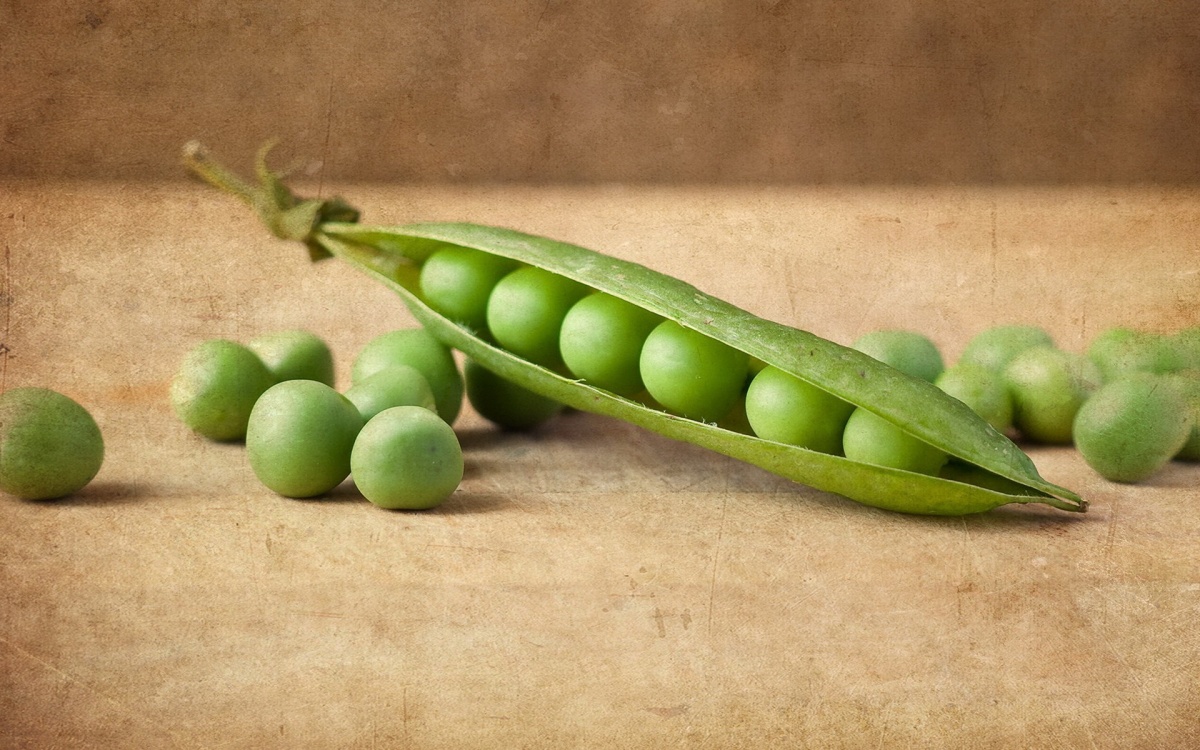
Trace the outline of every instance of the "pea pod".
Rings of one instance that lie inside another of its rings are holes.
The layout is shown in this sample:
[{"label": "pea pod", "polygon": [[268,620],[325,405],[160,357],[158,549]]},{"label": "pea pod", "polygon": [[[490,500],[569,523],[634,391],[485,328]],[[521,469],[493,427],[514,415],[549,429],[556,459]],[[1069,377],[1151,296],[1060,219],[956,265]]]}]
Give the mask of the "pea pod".
[{"label": "pea pod", "polygon": [[[432,223],[387,227],[364,226],[354,222],[358,216],[341,201],[302,201],[293,196],[259,159],[261,187],[249,185],[214,162],[200,146],[191,143],[185,150],[185,164],[203,179],[238,196],[255,207],[276,236],[305,243],[314,259],[337,256],[397,292],[417,320],[437,337],[506,379],[577,409],[622,419],[670,438],[689,442],[755,465],[792,480],[872,506],[905,513],[959,515],[982,512],[1009,503],[1043,503],[1066,511],[1085,512],[1088,503],[1071,491],[1042,479],[1028,455],[961,403],[929,383],[900,373],[868,356],[805,331],[763,319],[652,269],[567,243],[507,229],[463,223]],[[858,407],[868,409],[956,459],[937,477],[868,464],[755,437],[654,409],[526,361],[439,315],[422,300],[417,286],[420,265],[433,251],[448,244],[475,249],[556,273],[629,302],[709,336],[791,374]]]}]

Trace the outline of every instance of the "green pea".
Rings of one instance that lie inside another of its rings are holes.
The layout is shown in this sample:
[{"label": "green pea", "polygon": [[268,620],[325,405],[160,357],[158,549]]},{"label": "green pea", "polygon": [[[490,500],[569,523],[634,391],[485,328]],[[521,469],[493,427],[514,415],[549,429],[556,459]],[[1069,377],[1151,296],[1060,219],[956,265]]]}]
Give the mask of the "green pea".
[{"label": "green pea", "polygon": [[1074,423],[1075,445],[1085,461],[1102,476],[1109,480],[1130,483],[1146,479],[1173,458],[1187,442],[1193,421],[1186,401],[1169,379],[1152,373],[1138,372],[1125,375],[1104,385],[1080,408]]},{"label": "green pea", "polygon": [[880,330],[865,334],[854,341],[852,347],[913,377],[932,382],[944,369],[943,358],[933,341],[926,336],[917,332],[898,330]]},{"label": "green pea", "polygon": [[415,368],[405,365],[396,365],[379,371],[361,380],[346,391],[345,395],[358,409],[364,420],[368,421],[383,410],[394,407],[410,405],[425,408],[436,412],[436,400],[432,390],[424,376]]},{"label": "green pea", "polygon": [[285,497],[304,498],[325,494],[339,485],[350,473],[350,457],[355,438],[363,425],[362,416],[352,402],[329,386],[316,381],[292,380],[277,384],[263,394],[251,412],[246,437],[247,456],[253,472],[266,487]]},{"label": "green pea", "polygon": [[501,377],[472,360],[467,359],[464,366],[467,399],[476,412],[489,421],[505,429],[519,431],[532,429],[560,413],[564,407],[561,403],[532,392]]},{"label": "green pea", "polygon": [[641,377],[649,394],[669,411],[694,420],[715,423],[729,413],[741,392],[749,370],[748,355],[700,332],[685,327],[674,321],[666,320],[654,328],[645,341],[639,360]]},{"label": "green pea", "polygon": [[1180,393],[1187,405],[1192,422],[1192,426],[1185,444],[1176,455],[1176,459],[1186,461],[1200,461],[1200,368],[1182,370],[1171,376]]},{"label": "green pea", "polygon": [[1018,431],[1026,438],[1034,442],[1050,444],[1069,444],[1072,440],[1072,427],[1076,414],[1088,396],[1080,360],[1052,346],[1037,346],[1021,352],[1005,368],[1004,377],[1013,400],[1013,422]]},{"label": "green pea", "polygon": [[885,419],[866,409],[856,408],[850,416],[846,424],[843,436],[843,450],[846,457],[855,461],[933,476],[937,475],[948,459],[947,454],[909,434]]},{"label": "green pea", "polygon": [[245,438],[249,416],[256,401],[276,381],[258,355],[247,347],[229,340],[213,339],[201,343],[188,352],[170,386],[169,396],[172,407],[180,420],[192,430],[213,440],[233,441]]},{"label": "green pea", "polygon": [[74,493],[86,486],[98,473],[104,459],[104,444],[100,429],[88,411],[69,397],[45,388],[21,387],[0,394],[0,490],[26,500],[55,499]]},{"label": "green pea", "polygon": [[525,267],[512,272],[498,282],[490,295],[487,308],[487,326],[492,335],[501,346],[526,360],[551,369],[563,367],[559,346],[561,325],[569,309],[589,291],[587,287],[563,276],[534,267]]},{"label": "green pea", "polygon": [[389,509],[421,510],[436,507],[452,494],[463,478],[464,462],[461,447],[454,430],[431,410],[415,406],[399,406],[384,410],[367,422],[356,439],[351,454],[351,472],[356,486],[366,499],[378,506]]},{"label": "green pea", "polygon": [[464,390],[463,378],[449,348],[423,328],[408,328],[389,332],[372,339],[361,349],[352,365],[351,378],[355,384],[383,369],[397,365],[406,365],[417,369],[426,379],[435,396],[439,416],[449,424],[453,424],[461,409]]},{"label": "green pea", "polygon": [[842,438],[845,425],[854,406],[776,367],[766,366],[754,377],[746,393],[745,401],[746,415],[754,434],[764,439],[799,446],[829,454],[839,454],[842,449]]},{"label": "green pea", "polygon": [[648,335],[663,320],[660,316],[606,293],[594,293],[583,298],[571,307],[562,321],[559,344],[562,358],[568,370],[575,376],[597,387],[630,398],[644,389],[639,369],[641,349]]},{"label": "green pea", "polygon": [[943,391],[963,402],[998,431],[1005,432],[1012,428],[1013,410],[1012,400],[1002,374],[995,372],[977,364],[960,362],[942,372],[934,382]]},{"label": "green pea", "polygon": [[1053,339],[1043,328],[1029,325],[1000,325],[983,330],[969,340],[958,360],[958,363],[978,365],[994,372],[1001,373],[1016,356],[1027,349],[1040,346],[1053,346]]},{"label": "green pea", "polygon": [[1104,382],[1112,381],[1127,373],[1136,372],[1167,373],[1177,368],[1174,351],[1169,340],[1161,335],[1137,331],[1126,328],[1111,328],[1098,335],[1088,346],[1087,355],[1098,367]]},{"label": "green pea", "polygon": [[518,263],[503,257],[460,246],[448,246],[432,254],[421,267],[419,278],[420,291],[429,306],[445,317],[478,333],[487,331],[487,306],[489,296],[499,280],[518,267]]},{"label": "green pea", "polygon": [[277,382],[288,380],[313,380],[334,386],[334,365],[332,353],[326,342],[311,332],[304,330],[289,330],[269,333],[255,338],[248,343],[248,347],[257,354]]}]

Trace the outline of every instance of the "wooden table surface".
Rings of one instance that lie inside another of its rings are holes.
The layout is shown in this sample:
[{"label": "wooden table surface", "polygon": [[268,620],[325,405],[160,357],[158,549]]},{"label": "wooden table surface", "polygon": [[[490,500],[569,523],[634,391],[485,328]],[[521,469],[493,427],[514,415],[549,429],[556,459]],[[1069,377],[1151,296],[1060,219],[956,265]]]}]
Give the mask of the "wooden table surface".
[{"label": "wooden table surface", "polygon": [[[325,500],[284,500],[258,485],[239,446],[211,444],[188,433],[170,413],[165,388],[185,351],[201,340],[305,326],[331,342],[343,387],[355,352],[374,335],[412,322],[393,295],[337,261],[311,265],[301,248],[270,238],[240,204],[194,184],[0,183],[4,318],[3,387],[38,384],[68,393],[92,410],[106,435],[107,461],[94,483],[73,499],[30,503],[0,495],[0,747],[366,748],[771,747],[1185,748],[1200,743],[1200,465],[1173,464],[1142,486],[1104,482],[1071,449],[1028,447],[1042,474],[1087,496],[1092,510],[1081,516],[1027,506],[949,520],[875,511],[609,419],[573,412],[528,435],[500,434],[468,410],[457,424],[468,466],[461,488],[437,511],[385,512],[360,499],[349,482]],[[970,335],[994,323],[1038,322],[1072,351],[1112,324],[1167,331],[1198,322],[1200,192],[1126,188],[1023,188],[397,187],[338,185],[372,223],[457,219],[505,225],[591,246],[672,273],[747,309],[845,343],[871,329],[897,325],[929,333],[952,362]]]}]

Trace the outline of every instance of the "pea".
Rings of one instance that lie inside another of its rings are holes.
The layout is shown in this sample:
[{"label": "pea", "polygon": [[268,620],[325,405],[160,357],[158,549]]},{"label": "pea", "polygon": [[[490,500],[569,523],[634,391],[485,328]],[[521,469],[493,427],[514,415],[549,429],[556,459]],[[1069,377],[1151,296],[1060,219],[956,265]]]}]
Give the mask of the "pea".
[{"label": "pea", "polygon": [[534,267],[525,267],[512,272],[498,282],[489,298],[487,310],[487,324],[492,335],[500,345],[522,358],[551,369],[563,367],[559,346],[561,325],[569,309],[589,291],[587,287],[558,274]]},{"label": "pea", "polygon": [[753,378],[745,396],[746,415],[754,434],[764,439],[799,446],[829,454],[840,454],[844,427],[854,408],[852,405],[774,366],[766,366]]},{"label": "pea", "polygon": [[1050,444],[1069,444],[1072,440],[1072,424],[1087,395],[1080,361],[1059,349],[1049,346],[1037,346],[1024,351],[1014,358],[1005,369],[1004,376],[1013,400],[1013,420],[1015,426],[1023,436],[1034,442]]},{"label": "pea", "polygon": [[1169,461],[1187,442],[1192,426],[1192,418],[1186,401],[1170,380],[1160,375],[1139,372],[1126,375],[1103,385],[1082,407],[1075,418],[1074,433],[1076,447],[1086,462],[1103,477],[1113,481],[1131,483],[1146,479]]},{"label": "pea", "polygon": [[933,341],[924,335],[913,331],[893,330],[880,330],[865,334],[854,341],[852,347],[913,377],[932,382],[944,369],[943,358]]},{"label": "pea", "polygon": [[1028,349],[1040,346],[1053,346],[1053,339],[1043,328],[1029,325],[1000,325],[983,330],[969,340],[958,360],[959,363],[977,365],[1001,374],[1015,356]]},{"label": "pea", "polygon": [[383,369],[397,365],[406,365],[417,369],[426,379],[435,397],[439,416],[452,425],[460,412],[464,390],[463,378],[448,347],[423,328],[406,328],[385,333],[371,340],[361,349],[352,365],[351,375],[354,385]]},{"label": "pea", "polygon": [[648,336],[641,351],[639,362],[641,377],[649,394],[669,411],[699,421],[714,423],[727,415],[735,404],[749,371],[748,355],[700,332],[686,328],[674,321],[666,320],[654,328]]},{"label": "pea", "polygon": [[277,384],[264,393],[251,412],[246,437],[247,456],[253,472],[266,487],[285,497],[304,498],[325,494],[340,484],[350,473],[350,457],[355,438],[363,425],[362,415],[351,401],[328,385],[310,380],[292,380]]},{"label": "pea", "polygon": [[49,389],[34,387],[20,387],[0,393],[0,490],[27,500],[55,499],[74,493],[86,486],[98,473],[104,459],[104,443],[99,427],[86,409],[71,398]]},{"label": "pea", "polygon": [[942,372],[934,382],[943,391],[963,402],[998,431],[1005,432],[1012,428],[1013,412],[1012,399],[1002,375],[977,364],[960,362]]},{"label": "pea", "polygon": [[1098,367],[1104,382],[1112,381],[1127,373],[1139,372],[1164,373],[1176,369],[1175,353],[1167,339],[1160,335],[1120,327],[1108,329],[1097,336],[1088,346],[1087,355]]},{"label": "pea", "polygon": [[845,456],[851,460],[928,475],[937,475],[949,458],[946,453],[910,435],[894,424],[866,409],[856,408],[847,421],[843,436],[843,449]]},{"label": "pea", "polygon": [[487,331],[487,307],[489,295],[499,280],[518,267],[518,263],[499,256],[460,246],[448,246],[433,253],[421,267],[419,278],[420,291],[429,306],[445,317],[478,333]]},{"label": "pea", "polygon": [[394,407],[409,405],[425,408],[436,412],[436,400],[432,390],[424,376],[415,368],[405,365],[396,365],[379,371],[360,381],[346,391],[345,395],[358,409],[364,420],[368,421],[383,410]]},{"label": "pea", "polygon": [[1192,420],[1192,427],[1186,442],[1176,455],[1176,459],[1186,461],[1200,461],[1200,368],[1182,370],[1171,376],[1174,382],[1187,405],[1189,414]]},{"label": "pea", "polygon": [[639,368],[641,349],[648,335],[663,320],[660,316],[605,293],[594,293],[583,298],[571,307],[562,321],[559,346],[564,363],[572,374],[597,387],[622,396],[631,397],[644,390]]},{"label": "pea", "polygon": [[317,381],[334,386],[334,365],[332,353],[326,342],[311,332],[304,330],[289,330],[265,334],[249,341],[248,347],[257,354],[277,382],[300,379]]},{"label": "pea", "polygon": [[452,494],[463,478],[464,462],[461,447],[454,430],[431,410],[415,406],[399,406],[384,410],[367,422],[354,443],[350,458],[352,475],[359,491],[372,503],[382,508],[417,510],[436,507]]},{"label": "pea", "polygon": [[476,412],[489,421],[505,429],[519,431],[531,429],[547,421],[562,411],[563,404],[535,393],[502,378],[469,358],[465,363],[464,368],[467,398]]},{"label": "pea", "polygon": [[213,440],[233,441],[245,438],[249,416],[256,401],[276,381],[258,355],[247,347],[229,340],[213,339],[202,342],[188,352],[171,384],[169,394],[171,405],[182,422],[194,431]]}]

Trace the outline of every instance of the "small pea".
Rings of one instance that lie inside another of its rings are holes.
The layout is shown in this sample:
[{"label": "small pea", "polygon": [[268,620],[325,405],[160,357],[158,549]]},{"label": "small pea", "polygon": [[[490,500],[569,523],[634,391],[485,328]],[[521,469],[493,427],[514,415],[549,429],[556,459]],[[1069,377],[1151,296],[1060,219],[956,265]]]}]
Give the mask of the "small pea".
[{"label": "small pea", "polygon": [[345,395],[359,410],[365,422],[384,410],[393,407],[410,405],[430,409],[436,413],[436,399],[426,379],[417,369],[406,365],[397,365],[379,371],[363,379],[346,390]]},{"label": "small pea", "polygon": [[560,335],[560,351],[567,369],[575,376],[597,387],[629,398],[644,389],[639,369],[641,349],[648,335],[662,320],[661,316],[605,293],[594,293],[583,298],[570,308],[563,320]]},{"label": "small pea", "polygon": [[1088,396],[1079,360],[1056,348],[1049,346],[1037,346],[1021,352],[1005,368],[1004,377],[1013,400],[1013,422],[1018,431],[1026,438],[1034,442],[1050,444],[1069,444],[1072,440],[1072,427],[1076,414]]},{"label": "small pea", "polygon": [[463,378],[449,348],[423,328],[406,328],[385,333],[369,341],[359,352],[352,364],[351,375],[352,383],[356,384],[379,371],[397,365],[406,365],[417,369],[425,378],[434,394],[439,416],[452,425],[460,412],[464,391]]},{"label": "small pea", "polygon": [[561,326],[569,309],[590,291],[587,287],[563,276],[536,267],[524,267],[509,273],[496,284],[489,298],[487,308],[487,326],[494,339],[503,347],[528,361],[553,369],[563,367],[559,346]]},{"label": "small pea", "polygon": [[255,405],[250,416],[246,437],[247,456],[252,469],[259,480],[271,490],[286,497],[305,498],[325,494],[341,483],[350,473],[350,457],[355,438],[364,424],[361,414],[352,402],[329,386],[316,381],[292,380],[275,385],[264,393]]},{"label": "small pea", "polygon": [[824,453],[837,454],[841,452],[844,426],[854,409],[853,405],[774,366],[766,366],[754,377],[746,393],[746,415],[754,434],[764,439],[803,447]]},{"label": "small pea", "polygon": [[1138,372],[1164,373],[1176,369],[1175,353],[1169,340],[1161,335],[1119,327],[1107,329],[1097,336],[1088,346],[1086,354],[1098,367],[1104,382],[1112,381],[1127,373]]},{"label": "small pea", "polygon": [[715,423],[730,412],[741,392],[749,370],[748,355],[698,331],[686,328],[674,321],[666,320],[655,327],[648,336],[642,349],[639,361],[641,377],[650,395],[668,410],[694,420]]},{"label": "small pea", "polygon": [[334,386],[334,364],[331,349],[325,341],[311,332],[304,330],[289,330],[264,334],[249,341],[247,346],[257,354],[277,382],[288,380],[313,380]]},{"label": "small pea", "polygon": [[213,440],[233,441],[245,438],[249,416],[258,398],[276,381],[258,355],[244,345],[224,339],[211,339],[201,343],[188,352],[170,386],[169,397],[173,409],[182,422],[192,430]]},{"label": "small pea", "polygon": [[380,412],[366,423],[354,443],[350,459],[352,476],[357,487],[366,499],[378,506],[389,509],[421,510],[436,507],[452,494],[462,481],[464,470],[463,452],[454,430],[431,410],[415,406],[397,406]]},{"label": "small pea", "polygon": [[882,417],[866,409],[856,408],[847,421],[843,436],[843,449],[845,456],[851,460],[929,475],[937,475],[949,458],[946,453],[905,432],[900,428]]},{"label": "small pea", "polygon": [[561,412],[564,407],[561,403],[535,393],[505,379],[472,360],[465,361],[464,370],[467,399],[476,412],[489,421],[505,429],[519,431],[531,429],[547,421]]},{"label": "small pea", "polygon": [[913,377],[932,382],[944,370],[944,362],[941,354],[934,342],[926,336],[917,332],[900,330],[881,330],[867,333],[855,340],[852,347]]},{"label": "small pea", "polygon": [[422,265],[419,278],[420,291],[427,304],[437,312],[455,322],[481,334],[487,330],[487,310],[488,298],[499,280],[518,267],[518,262],[466,247],[448,246],[433,253]]},{"label": "small pea", "polygon": [[1002,375],[977,364],[960,362],[942,372],[934,382],[941,390],[963,402],[998,431],[1005,432],[1012,428],[1013,410],[1012,399]]},{"label": "small pea", "polygon": [[1074,423],[1075,444],[1086,463],[1107,479],[1120,482],[1137,482],[1149,477],[1174,457],[1187,442],[1192,426],[1192,416],[1185,399],[1168,378],[1150,373],[1138,372],[1125,375],[1102,386],[1080,409]]},{"label": "small pea", "polygon": [[1029,325],[1000,325],[983,330],[970,339],[958,359],[958,363],[978,365],[994,372],[1002,373],[1012,359],[1025,350],[1040,346],[1053,346],[1054,342],[1050,334],[1040,327]]},{"label": "small pea", "polygon": [[56,499],[77,492],[88,484],[100,470],[104,457],[104,443],[100,429],[88,411],[71,398],[49,389],[34,387],[20,387],[0,393],[0,490],[26,500]]}]

